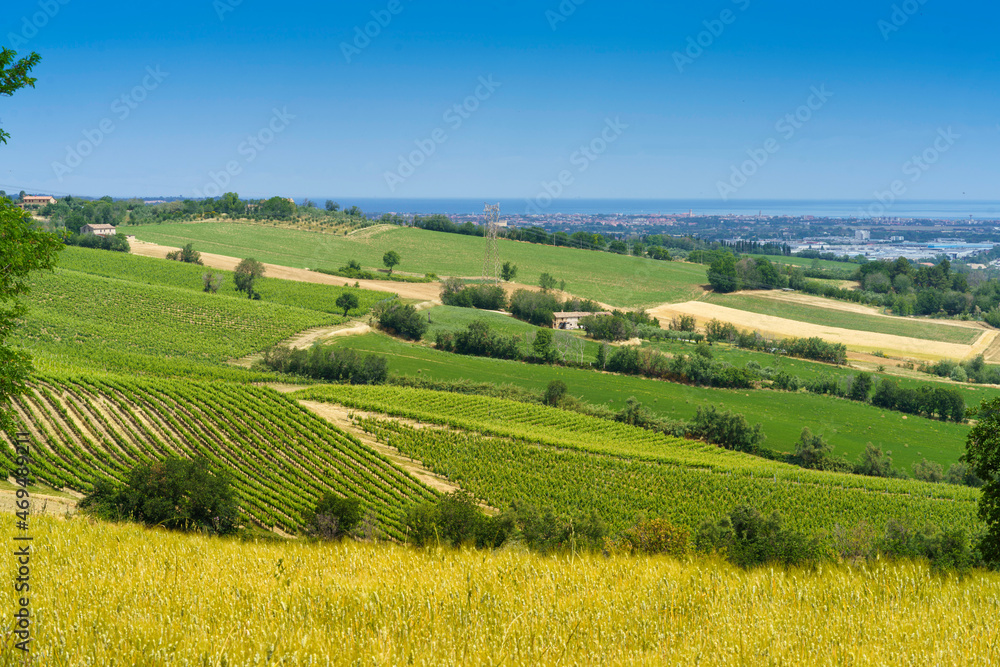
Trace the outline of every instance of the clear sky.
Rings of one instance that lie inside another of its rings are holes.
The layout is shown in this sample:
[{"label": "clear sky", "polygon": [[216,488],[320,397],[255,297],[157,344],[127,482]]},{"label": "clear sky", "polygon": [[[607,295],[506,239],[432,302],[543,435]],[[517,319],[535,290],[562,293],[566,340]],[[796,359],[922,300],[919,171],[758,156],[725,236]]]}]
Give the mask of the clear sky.
[{"label": "clear sky", "polygon": [[5,0],[0,32],[4,47],[41,54],[37,87],[0,100],[0,124],[13,138],[0,152],[0,188],[38,193],[101,195],[197,195],[232,189],[243,196],[428,197],[534,198],[549,189],[563,197],[865,199],[896,184],[901,199],[997,199],[997,161],[1000,150],[1000,55],[996,35],[1000,10],[996,4],[963,0],[844,0],[833,2],[734,0],[667,2],[584,0],[442,2],[423,0],[276,3],[259,0],[186,0],[94,3],[83,0]]}]

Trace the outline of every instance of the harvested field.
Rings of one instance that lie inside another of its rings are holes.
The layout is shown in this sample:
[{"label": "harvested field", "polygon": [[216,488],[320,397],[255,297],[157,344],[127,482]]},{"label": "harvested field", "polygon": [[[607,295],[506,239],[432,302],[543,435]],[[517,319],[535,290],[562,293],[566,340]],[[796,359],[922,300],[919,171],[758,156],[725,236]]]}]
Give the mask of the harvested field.
[{"label": "harvested field", "polygon": [[[691,301],[685,303],[665,305],[648,311],[663,323],[667,323],[676,315],[693,315],[701,326],[713,319],[731,323],[741,328],[781,337],[818,337],[831,342],[845,344],[850,350],[862,352],[882,351],[888,354],[894,353],[922,360],[953,359],[964,359],[974,355],[979,346],[940,342],[881,333],[877,333],[813,324],[741,310],[699,301]],[[983,337],[995,336],[997,332],[983,332]]]}]

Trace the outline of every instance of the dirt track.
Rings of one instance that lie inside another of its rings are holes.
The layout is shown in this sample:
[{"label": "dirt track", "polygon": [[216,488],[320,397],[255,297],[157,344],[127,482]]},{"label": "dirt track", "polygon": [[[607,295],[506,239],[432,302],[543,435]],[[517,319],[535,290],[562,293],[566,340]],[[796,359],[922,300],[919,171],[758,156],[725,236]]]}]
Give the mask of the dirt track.
[{"label": "dirt track", "polygon": [[787,337],[819,337],[831,342],[846,344],[849,349],[863,352],[882,351],[888,354],[897,353],[920,359],[964,359],[978,353],[993,343],[997,335],[995,331],[985,332],[974,346],[939,342],[894,335],[859,331],[812,324],[771,316],[757,314],[698,301],[665,305],[648,311],[662,322],[667,324],[674,315],[682,314],[693,315],[701,325],[712,319],[729,322],[743,329],[754,329],[766,334]]}]

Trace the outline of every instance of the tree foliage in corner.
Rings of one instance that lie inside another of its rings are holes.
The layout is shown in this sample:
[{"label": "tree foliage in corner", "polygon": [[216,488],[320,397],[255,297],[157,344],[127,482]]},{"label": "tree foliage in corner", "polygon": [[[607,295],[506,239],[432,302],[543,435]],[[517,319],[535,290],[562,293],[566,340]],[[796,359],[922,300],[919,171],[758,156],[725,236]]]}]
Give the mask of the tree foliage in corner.
[{"label": "tree foliage in corner", "polygon": [[[17,207],[7,197],[0,197],[0,429],[8,430],[12,424],[8,409],[10,397],[23,391],[31,368],[30,359],[26,353],[12,348],[6,343],[26,310],[22,298],[29,292],[29,274],[39,270],[50,270],[54,267],[56,256],[62,245],[58,238],[37,228],[29,215]],[[27,75],[40,60],[40,56],[34,53],[17,61],[15,52],[0,47],[0,95],[9,96],[24,86],[34,86],[35,80]],[[5,144],[9,135],[0,128],[0,142]]]},{"label": "tree foliage in corner", "polygon": [[969,414],[978,418],[978,422],[968,435],[966,451],[964,458],[975,474],[985,482],[979,502],[979,515],[987,525],[987,533],[981,545],[981,550],[985,558],[992,563],[1000,563],[1000,398],[985,402]]},{"label": "tree foliage in corner", "polygon": [[[26,57],[17,60],[17,53],[9,49],[0,47],[0,95],[7,96],[12,96],[14,92],[26,86],[34,88],[36,79],[29,76],[30,71],[40,62],[40,56],[35,52]],[[0,143],[5,144],[10,135],[0,128]]]},{"label": "tree foliage in corner", "polygon": [[262,296],[254,290],[255,281],[265,274],[265,268],[263,264],[252,258],[248,258],[241,261],[235,270],[234,275],[235,286],[236,290],[246,294],[249,299],[254,299],[259,300]]}]

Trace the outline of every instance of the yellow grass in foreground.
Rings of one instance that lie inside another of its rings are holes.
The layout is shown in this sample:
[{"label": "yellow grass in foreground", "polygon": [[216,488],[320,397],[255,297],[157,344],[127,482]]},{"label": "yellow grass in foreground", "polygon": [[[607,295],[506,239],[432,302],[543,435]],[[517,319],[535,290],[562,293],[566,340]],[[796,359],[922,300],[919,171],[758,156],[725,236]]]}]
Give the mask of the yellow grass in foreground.
[{"label": "yellow grass in foreground", "polygon": [[[879,565],[867,568],[825,567],[817,572],[740,571],[713,560],[679,562],[663,558],[545,558],[523,553],[424,552],[388,545],[243,544],[119,526],[38,518],[32,524],[38,551],[32,561],[32,607],[37,614],[33,655],[39,665],[400,664],[470,665],[487,664],[852,664],[996,664],[1000,657],[1000,576],[978,574],[963,580],[934,578],[922,564]],[[0,589],[5,627],[10,623],[14,592],[8,583]],[[18,664],[21,653],[7,646],[0,664]],[[11,545],[13,517],[1,517],[3,538]]]}]

